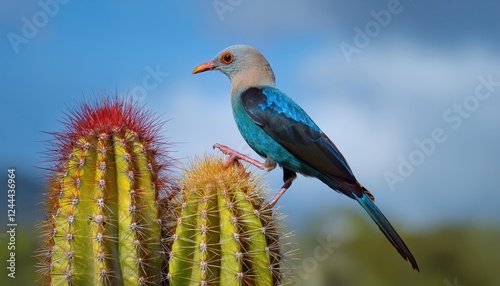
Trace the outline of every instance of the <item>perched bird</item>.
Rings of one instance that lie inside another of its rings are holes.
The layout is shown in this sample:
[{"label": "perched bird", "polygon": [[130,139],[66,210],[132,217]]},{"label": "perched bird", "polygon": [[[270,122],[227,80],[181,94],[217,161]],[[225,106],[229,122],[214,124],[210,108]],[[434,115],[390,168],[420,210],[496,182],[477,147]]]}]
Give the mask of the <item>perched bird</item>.
[{"label": "perched bird", "polygon": [[193,70],[193,74],[211,70],[217,70],[227,75],[231,81],[231,102],[234,118],[240,132],[251,148],[265,160],[264,165],[220,144],[214,145],[225,153],[231,155],[233,159],[242,159],[270,172],[278,163],[283,169],[283,175],[284,185],[275,197],[269,202],[272,206],[291,185],[297,173],[317,178],[331,188],[358,202],[365,210],[404,259],[409,261],[415,270],[419,270],[417,263],[407,246],[387,219],[375,204],[373,195],[358,182],[344,157],[335,145],[321,130],[302,108],[276,87],[274,74],[268,62],[260,52],[252,47],[244,45],[233,45],[220,52],[212,60],[197,67]]}]

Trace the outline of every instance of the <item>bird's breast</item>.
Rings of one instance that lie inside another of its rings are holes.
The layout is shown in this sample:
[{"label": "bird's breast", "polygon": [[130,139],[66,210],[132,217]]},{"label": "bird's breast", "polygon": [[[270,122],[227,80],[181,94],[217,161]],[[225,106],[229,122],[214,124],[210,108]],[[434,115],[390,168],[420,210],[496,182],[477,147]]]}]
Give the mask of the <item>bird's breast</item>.
[{"label": "bird's breast", "polygon": [[240,102],[233,103],[233,113],[234,119],[238,128],[241,134],[250,147],[262,157],[268,157],[268,151],[266,147],[269,143],[270,138],[258,125],[253,122],[244,109]]}]

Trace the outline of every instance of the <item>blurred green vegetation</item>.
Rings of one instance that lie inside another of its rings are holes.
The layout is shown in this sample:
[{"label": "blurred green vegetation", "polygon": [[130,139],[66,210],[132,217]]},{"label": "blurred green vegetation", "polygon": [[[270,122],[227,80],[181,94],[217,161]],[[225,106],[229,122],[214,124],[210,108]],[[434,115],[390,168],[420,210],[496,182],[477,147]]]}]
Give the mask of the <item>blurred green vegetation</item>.
[{"label": "blurred green vegetation", "polygon": [[[394,225],[414,255],[420,267],[420,272],[413,270],[410,264],[402,258],[368,217],[357,213],[335,212],[313,218],[307,230],[300,230],[292,240],[299,244],[300,252],[295,259],[294,272],[298,274],[294,281],[294,285],[321,286],[375,285],[386,286],[398,285],[415,286],[431,285],[440,286],[500,286],[500,227],[468,225],[443,225],[437,228],[406,233],[404,226]],[[328,242],[333,246],[331,255],[319,241]],[[315,257],[322,261],[316,264],[312,261]]]},{"label": "blurred green vegetation", "polygon": [[[288,239],[295,244],[294,248],[298,248],[298,252],[286,263],[295,269],[292,270],[294,278],[292,285],[321,286],[365,286],[378,285],[389,286],[393,285],[420,286],[493,286],[500,285],[500,228],[470,225],[444,225],[436,228],[420,231],[405,232],[404,225],[395,225],[416,258],[421,269],[420,273],[413,270],[408,262],[404,261],[368,217],[360,214],[340,211],[327,214],[320,214],[310,219],[310,224],[301,229],[294,230],[295,235]],[[18,228],[16,235],[16,278],[12,279],[7,276],[8,236],[0,235],[0,256],[4,264],[0,272],[0,285],[34,285],[36,277],[35,259],[33,255],[37,245],[38,235],[31,229]]]}]

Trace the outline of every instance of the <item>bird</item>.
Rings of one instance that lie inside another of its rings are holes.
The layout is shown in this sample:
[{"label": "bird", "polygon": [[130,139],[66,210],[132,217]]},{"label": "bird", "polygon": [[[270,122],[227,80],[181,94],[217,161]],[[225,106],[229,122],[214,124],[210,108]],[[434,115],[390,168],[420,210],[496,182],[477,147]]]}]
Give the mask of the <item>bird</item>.
[{"label": "bird", "polygon": [[231,103],[234,119],[241,134],[250,147],[265,160],[263,164],[222,144],[213,145],[235,160],[241,159],[267,171],[272,171],[278,164],[283,170],[283,186],[277,194],[271,199],[270,204],[274,205],[290,186],[299,173],[305,176],[317,178],[330,188],[358,202],[363,208],[402,257],[410,263],[413,269],[419,272],[419,266],[411,252],[397,232],[375,203],[374,196],[358,182],[345,158],[337,147],[302,108],[283,92],[276,87],[275,75],[268,61],[256,48],[246,45],[233,45],[222,50],[210,61],[196,67],[192,73],[196,74],[213,70],[223,72],[231,80]]}]

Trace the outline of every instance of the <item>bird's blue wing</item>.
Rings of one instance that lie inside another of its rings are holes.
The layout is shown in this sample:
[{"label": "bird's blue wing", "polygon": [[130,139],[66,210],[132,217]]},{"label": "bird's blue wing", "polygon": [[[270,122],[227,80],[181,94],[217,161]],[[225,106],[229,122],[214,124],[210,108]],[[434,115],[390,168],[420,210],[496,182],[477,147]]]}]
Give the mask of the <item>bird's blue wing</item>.
[{"label": "bird's blue wing", "polygon": [[355,184],[356,180],[348,164],[343,156],[332,141],[326,136],[301,107],[278,89],[271,87],[265,87],[261,88],[250,88],[243,92],[241,96],[241,101],[243,106],[249,117],[269,135],[289,152],[302,161],[331,179],[335,179],[351,184]]},{"label": "bird's blue wing", "polygon": [[297,158],[314,169],[320,172],[329,179],[348,187],[339,190],[350,197],[357,200],[379,227],[388,239],[403,257],[411,263],[414,269],[419,269],[415,259],[397,232],[374,203],[374,199],[370,192],[360,185],[355,178],[344,157],[333,143],[295,102],[276,88],[266,87],[262,88],[251,88],[242,93],[241,100],[244,108],[251,120],[259,126],[270,136],[290,153]]}]

